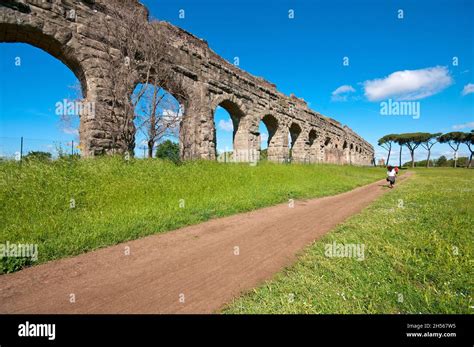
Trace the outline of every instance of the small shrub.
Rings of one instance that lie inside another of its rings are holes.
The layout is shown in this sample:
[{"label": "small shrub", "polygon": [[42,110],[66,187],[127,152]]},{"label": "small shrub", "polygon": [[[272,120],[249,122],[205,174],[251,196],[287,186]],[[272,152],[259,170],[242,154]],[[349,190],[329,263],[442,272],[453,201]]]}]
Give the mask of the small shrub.
[{"label": "small shrub", "polygon": [[158,145],[156,152],[156,157],[162,159],[169,160],[175,163],[179,163],[180,161],[179,148],[179,144],[173,142],[169,140],[167,140]]}]

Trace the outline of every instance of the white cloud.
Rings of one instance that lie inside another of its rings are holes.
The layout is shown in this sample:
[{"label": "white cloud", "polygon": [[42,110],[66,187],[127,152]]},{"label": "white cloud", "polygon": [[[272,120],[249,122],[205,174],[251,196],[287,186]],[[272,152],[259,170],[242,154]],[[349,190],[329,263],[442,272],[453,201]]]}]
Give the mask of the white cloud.
[{"label": "white cloud", "polygon": [[352,86],[348,85],[344,85],[339,87],[331,93],[333,94],[331,95],[336,95],[349,92],[355,92],[355,90]]},{"label": "white cloud", "polygon": [[343,85],[334,90],[331,94],[331,100],[334,101],[347,101],[348,97],[348,94],[356,92],[355,91],[355,89],[350,85]]},{"label": "white cloud", "polygon": [[175,110],[171,109],[164,109],[162,113],[163,116],[166,117],[181,117],[183,114],[183,109],[180,107],[177,112]]},{"label": "white cloud", "polygon": [[464,86],[462,93],[463,96],[473,93],[474,93],[474,84],[470,83],[468,83],[468,84]]},{"label": "white cloud", "polygon": [[220,120],[218,124],[219,128],[224,131],[230,132],[233,131],[233,125],[232,120],[224,121],[226,120]]},{"label": "white cloud", "polygon": [[78,136],[79,134],[78,130],[73,128],[67,127],[63,129],[63,132],[66,134]]},{"label": "white cloud", "polygon": [[467,123],[454,125],[451,127],[455,130],[459,130],[469,128],[474,128],[474,122],[469,122]]},{"label": "white cloud", "polygon": [[260,135],[261,143],[263,144],[267,142],[268,140],[268,134],[266,133],[261,133]]},{"label": "white cloud", "polygon": [[378,101],[389,98],[393,98],[397,100],[417,100],[425,98],[438,93],[453,83],[453,80],[446,67],[437,66],[428,68],[416,70],[409,70],[397,71],[384,78],[364,81],[363,84],[366,96],[369,101]]},{"label": "white cloud", "polygon": [[162,118],[164,123],[169,124],[167,125],[171,127],[169,128],[178,128],[179,126],[180,119],[182,116],[182,112],[181,107],[177,112],[173,110],[169,109],[164,109],[162,113]]}]

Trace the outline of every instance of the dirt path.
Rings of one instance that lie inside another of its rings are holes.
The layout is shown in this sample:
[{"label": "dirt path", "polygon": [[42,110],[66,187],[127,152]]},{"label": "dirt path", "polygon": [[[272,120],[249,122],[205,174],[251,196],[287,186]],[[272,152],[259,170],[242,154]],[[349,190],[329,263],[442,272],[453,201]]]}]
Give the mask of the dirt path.
[{"label": "dirt path", "polygon": [[[151,236],[73,257],[28,268],[19,272],[0,276],[0,313],[213,313],[240,293],[258,285],[295,260],[296,253],[352,215],[357,213],[389,189],[381,186],[386,181],[379,181],[339,195],[303,201],[295,201],[293,209],[284,204],[210,221],[163,234]],[[126,247],[130,248],[130,255],[125,255]],[[75,297],[75,303],[70,302],[72,293]],[[406,173],[401,179],[410,176]]]}]

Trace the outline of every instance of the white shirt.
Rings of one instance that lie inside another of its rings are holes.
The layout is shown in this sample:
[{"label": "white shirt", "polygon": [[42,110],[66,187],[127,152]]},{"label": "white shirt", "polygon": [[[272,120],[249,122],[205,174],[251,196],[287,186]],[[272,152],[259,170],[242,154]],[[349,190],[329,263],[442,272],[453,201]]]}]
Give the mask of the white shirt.
[{"label": "white shirt", "polygon": [[392,171],[387,171],[387,175],[390,177],[394,177],[396,176],[396,172],[395,169],[390,170]]}]

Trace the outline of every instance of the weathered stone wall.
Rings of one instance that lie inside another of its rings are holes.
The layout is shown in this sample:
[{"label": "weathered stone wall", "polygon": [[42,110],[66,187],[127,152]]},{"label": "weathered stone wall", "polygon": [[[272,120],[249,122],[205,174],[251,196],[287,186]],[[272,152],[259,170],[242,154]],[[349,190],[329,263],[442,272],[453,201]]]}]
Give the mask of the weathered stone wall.
[{"label": "weathered stone wall", "polygon": [[[263,121],[269,130],[268,159],[279,163],[290,159],[297,162],[324,162],[344,164],[370,165],[373,157],[373,147],[349,128],[308,108],[305,101],[294,96],[287,96],[277,91],[276,86],[261,78],[253,76],[224,60],[211,50],[206,42],[179,28],[165,22],[159,22],[160,32],[166,39],[167,62],[173,72],[173,78],[180,81],[164,87],[178,98],[184,110],[180,131],[181,156],[186,159],[216,159],[214,112],[217,106],[222,106],[229,112],[234,124],[234,159],[240,161],[252,161],[259,157],[260,149],[259,121]],[[110,111],[110,81],[97,71],[97,59],[108,61],[121,55],[121,51],[104,43],[106,34],[102,22],[113,19],[107,8],[113,3],[131,3],[140,8],[143,21],[148,21],[148,11],[135,0],[1,0],[0,5],[0,42],[24,42],[39,47],[64,62],[80,80],[86,102],[92,102],[95,106],[95,115],[81,114],[80,136],[83,156],[90,156],[113,151],[127,151],[132,146],[123,140],[113,138],[110,133],[120,120],[107,118]],[[179,84],[180,91],[172,90]],[[288,133],[292,143],[288,144]]]}]

